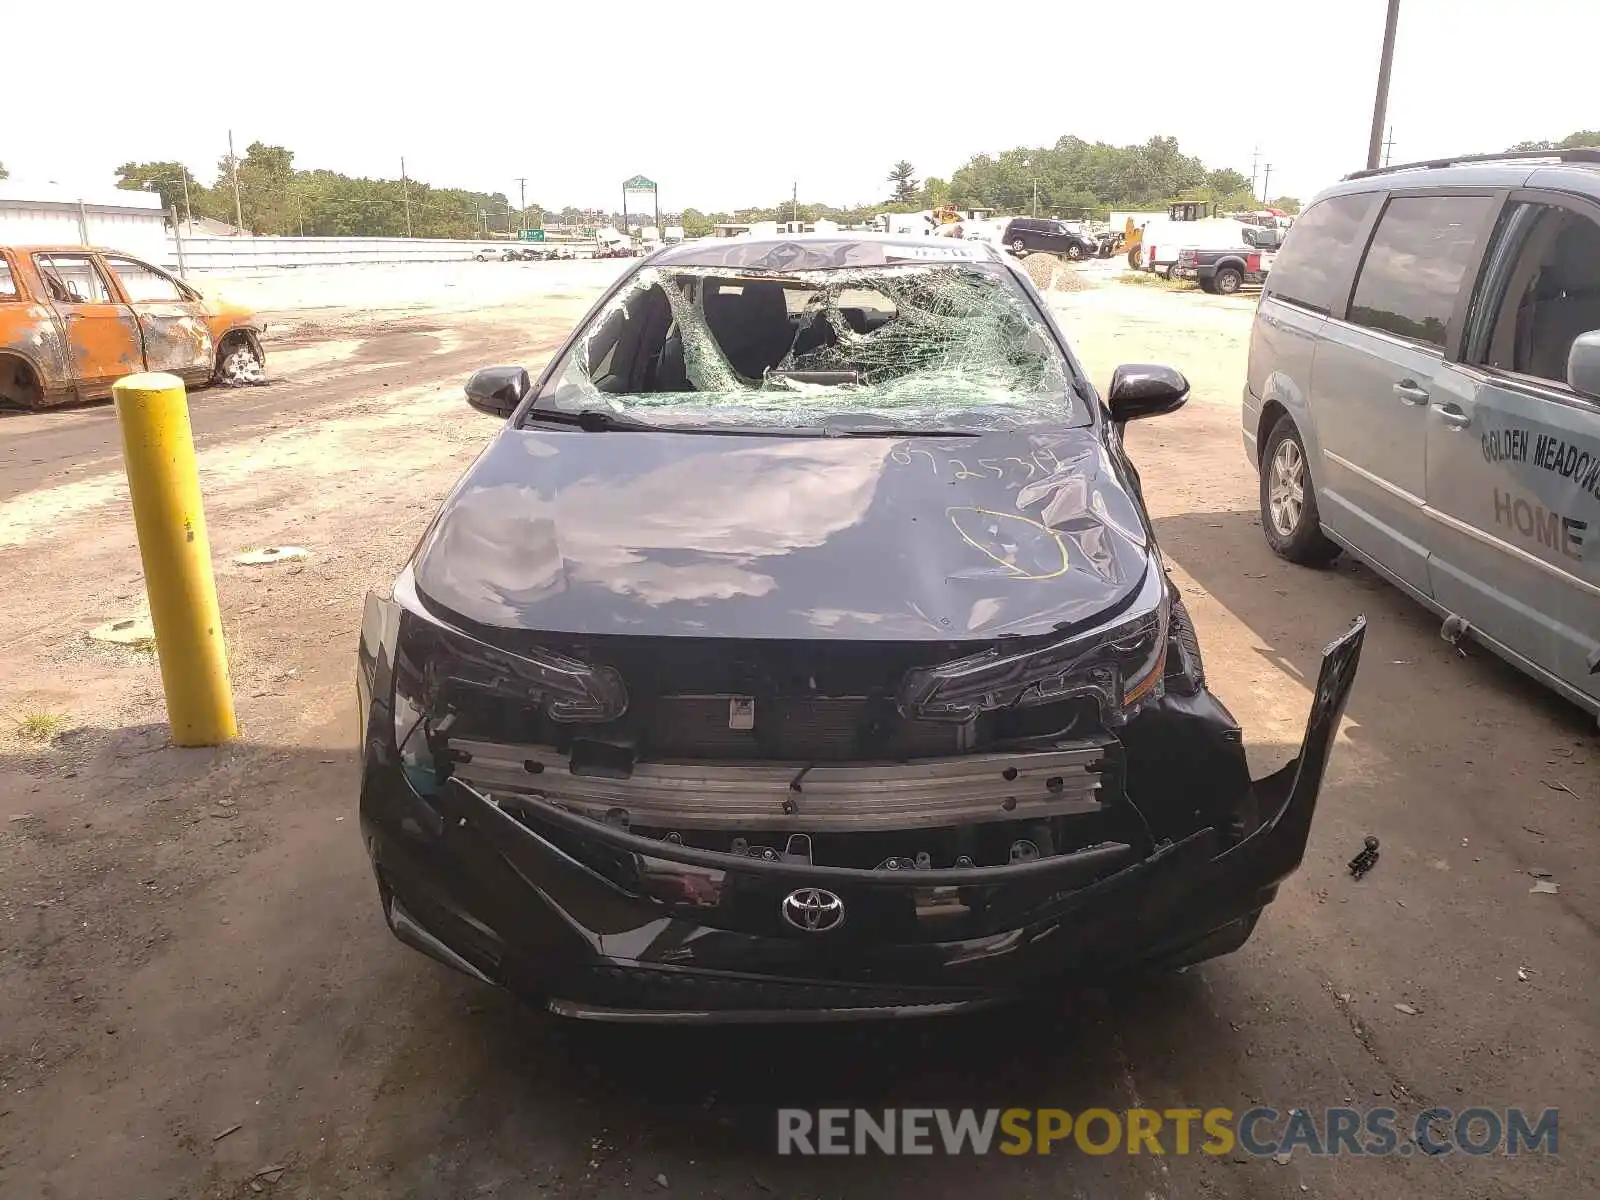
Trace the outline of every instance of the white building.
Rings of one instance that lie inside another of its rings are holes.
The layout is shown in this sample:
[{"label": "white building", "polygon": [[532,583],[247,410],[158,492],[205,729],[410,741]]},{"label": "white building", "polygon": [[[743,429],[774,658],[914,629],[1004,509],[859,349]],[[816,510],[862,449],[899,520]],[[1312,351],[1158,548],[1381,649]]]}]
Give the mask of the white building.
[{"label": "white building", "polygon": [[51,184],[29,184],[0,180],[0,242],[12,245],[55,244],[84,244],[118,250],[161,264],[171,257],[169,233],[158,193],[107,188],[86,190]]}]

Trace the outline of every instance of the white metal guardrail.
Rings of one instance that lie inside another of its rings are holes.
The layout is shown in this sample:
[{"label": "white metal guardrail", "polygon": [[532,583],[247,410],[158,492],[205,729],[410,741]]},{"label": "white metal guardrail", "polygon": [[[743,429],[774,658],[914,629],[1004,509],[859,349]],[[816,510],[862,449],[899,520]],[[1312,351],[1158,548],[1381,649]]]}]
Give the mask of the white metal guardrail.
[{"label": "white metal guardrail", "polygon": [[[180,241],[169,237],[165,266],[190,272],[247,270],[257,268],[469,260],[485,249],[499,250],[511,245],[536,248],[542,243],[522,243],[497,240],[418,239],[358,237],[184,237]],[[576,256],[592,256],[593,247],[567,246]]]}]

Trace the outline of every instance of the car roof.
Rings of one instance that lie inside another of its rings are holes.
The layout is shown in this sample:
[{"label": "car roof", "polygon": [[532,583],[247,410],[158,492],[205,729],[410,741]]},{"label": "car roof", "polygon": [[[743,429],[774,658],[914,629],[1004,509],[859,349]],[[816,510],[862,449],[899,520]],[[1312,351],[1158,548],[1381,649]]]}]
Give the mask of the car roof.
[{"label": "car roof", "polygon": [[1600,200],[1600,162],[1586,159],[1563,160],[1561,151],[1525,152],[1499,159],[1485,157],[1480,161],[1462,160],[1437,160],[1372,171],[1359,172],[1318,193],[1316,200],[1338,195],[1395,190],[1429,190],[1466,187],[1512,188],[1533,187],[1574,192]]},{"label": "car roof", "polygon": [[0,244],[0,248],[8,249],[20,255],[30,255],[38,253],[89,253],[116,254],[132,257],[125,252],[103,247],[87,246],[80,244],[36,244],[30,245]]},{"label": "car roof", "polygon": [[808,234],[748,235],[698,240],[664,248],[645,261],[652,266],[724,267],[737,269],[791,271],[894,265],[912,262],[1002,262],[998,250],[981,241],[948,237],[840,231]]}]

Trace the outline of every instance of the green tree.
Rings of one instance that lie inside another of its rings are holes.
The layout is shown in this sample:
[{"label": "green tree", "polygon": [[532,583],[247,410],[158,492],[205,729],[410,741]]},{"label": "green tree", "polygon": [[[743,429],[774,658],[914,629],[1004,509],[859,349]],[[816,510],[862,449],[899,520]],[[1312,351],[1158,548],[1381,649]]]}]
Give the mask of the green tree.
[{"label": "green tree", "polygon": [[[245,227],[254,233],[280,235],[297,232],[298,220],[290,184],[294,171],[292,165],[293,153],[283,147],[254,142],[247,147],[245,156],[236,163],[240,207]],[[234,162],[225,155],[219,163],[217,188],[232,191]]]},{"label": "green tree", "polygon": [[1508,152],[1537,151],[1600,146],[1600,130],[1579,130],[1557,141],[1535,140],[1519,142],[1508,148]]},{"label": "green tree", "polygon": [[1140,145],[1114,146],[1065,135],[1049,147],[1016,147],[997,155],[975,155],[951,177],[951,199],[960,207],[989,207],[1005,212],[1031,212],[1036,188],[1040,211],[1070,216],[1097,214],[1113,208],[1162,207],[1171,199],[1203,187],[1211,190],[1205,198],[1220,199],[1248,186],[1248,178],[1233,169],[1208,170],[1196,157],[1183,154],[1175,138],[1155,137]]},{"label": "green tree", "polygon": [[0,181],[9,178],[9,172],[4,166],[3,162],[0,162]]},{"label": "green tree", "polygon": [[909,204],[918,198],[918,187],[913,164],[906,160],[900,160],[893,165],[886,179],[892,184],[891,201],[896,203]]},{"label": "green tree", "polygon": [[123,190],[138,191],[155,191],[160,195],[163,208],[183,213],[186,196],[185,187],[187,183],[187,198],[191,206],[195,206],[196,198],[205,190],[183,164],[173,161],[158,161],[141,163],[127,162],[116,168],[117,180],[115,187]]},{"label": "green tree", "polygon": [[935,177],[929,177],[922,183],[919,201],[922,208],[935,208],[950,201],[951,193],[950,184],[945,180]]},{"label": "green tree", "polygon": [[686,208],[681,215],[681,224],[686,237],[700,237],[707,236],[714,232],[715,219],[694,208]]},{"label": "green tree", "polygon": [[1300,213],[1302,206],[1300,199],[1290,196],[1281,196],[1271,202],[1270,207],[1277,209],[1292,215],[1296,215]]},{"label": "green tree", "polygon": [[1240,172],[1231,168],[1224,168],[1208,172],[1206,176],[1206,185],[1222,196],[1240,192],[1251,192],[1251,181]]}]

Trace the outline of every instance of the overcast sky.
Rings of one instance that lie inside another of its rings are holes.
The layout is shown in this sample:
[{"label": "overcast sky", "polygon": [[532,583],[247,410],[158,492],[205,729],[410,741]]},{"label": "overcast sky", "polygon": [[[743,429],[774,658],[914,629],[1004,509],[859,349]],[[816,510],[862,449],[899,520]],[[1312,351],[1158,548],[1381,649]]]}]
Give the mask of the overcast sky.
[{"label": "overcast sky", "polygon": [[[776,204],[798,178],[802,200],[850,203],[882,199],[889,165],[906,157],[922,175],[948,176],[971,155],[1073,135],[1122,144],[1165,133],[1210,165],[1249,170],[1257,146],[1274,195],[1308,196],[1365,160],[1385,0],[1285,0],[1257,5],[1197,4],[1192,0],[1083,4],[1021,0],[995,5],[800,2],[555,5],[483,0],[463,4],[282,0],[266,5],[167,6],[95,0],[67,4],[5,3],[6,87],[0,106],[0,157],[16,183],[37,180],[104,188],[122,161],[178,159],[209,183],[231,127],[239,151],[256,139],[292,149],[296,166],[397,178],[402,154],[413,179],[518,195],[517,176],[526,176],[529,203],[616,207],[622,178],[640,172],[658,181],[663,209]],[[1403,0],[1390,110],[1396,161],[1483,149],[1600,126],[1588,64],[1600,43],[1600,2],[1583,0]]]}]

